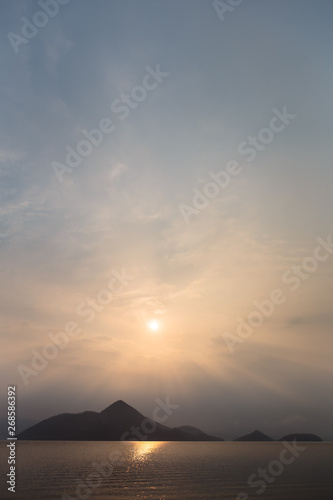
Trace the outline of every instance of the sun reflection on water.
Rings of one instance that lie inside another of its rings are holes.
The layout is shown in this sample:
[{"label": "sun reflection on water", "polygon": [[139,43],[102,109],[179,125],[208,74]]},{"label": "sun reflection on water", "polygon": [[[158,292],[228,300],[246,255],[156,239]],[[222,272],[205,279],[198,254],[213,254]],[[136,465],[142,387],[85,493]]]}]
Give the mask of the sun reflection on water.
[{"label": "sun reflection on water", "polygon": [[141,442],[143,441],[139,442],[133,442],[133,449],[134,447],[133,453],[133,459],[138,460],[144,460],[152,451],[157,449],[164,445],[164,442],[154,441],[149,441]]}]

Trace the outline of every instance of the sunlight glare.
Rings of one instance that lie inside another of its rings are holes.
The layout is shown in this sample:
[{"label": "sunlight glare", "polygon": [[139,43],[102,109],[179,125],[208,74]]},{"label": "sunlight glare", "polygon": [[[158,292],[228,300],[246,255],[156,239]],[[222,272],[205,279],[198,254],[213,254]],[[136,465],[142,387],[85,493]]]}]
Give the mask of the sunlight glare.
[{"label": "sunlight glare", "polygon": [[158,321],[156,320],[152,320],[148,322],[148,326],[150,330],[155,331],[157,331],[158,330],[160,326]]}]

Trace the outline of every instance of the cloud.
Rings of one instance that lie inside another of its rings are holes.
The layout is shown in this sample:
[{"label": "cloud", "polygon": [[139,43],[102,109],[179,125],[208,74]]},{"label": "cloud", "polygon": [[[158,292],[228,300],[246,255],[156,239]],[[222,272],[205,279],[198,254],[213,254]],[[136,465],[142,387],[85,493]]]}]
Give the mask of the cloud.
[{"label": "cloud", "polygon": [[110,174],[110,178],[112,182],[115,178],[118,178],[121,174],[127,170],[127,166],[122,163],[117,163],[112,169]]}]

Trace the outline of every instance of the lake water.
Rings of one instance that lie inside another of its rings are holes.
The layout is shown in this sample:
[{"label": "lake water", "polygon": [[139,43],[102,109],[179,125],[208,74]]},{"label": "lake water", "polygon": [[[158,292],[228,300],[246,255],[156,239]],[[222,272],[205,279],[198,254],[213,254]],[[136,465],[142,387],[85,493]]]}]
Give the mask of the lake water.
[{"label": "lake water", "polygon": [[[217,442],[213,443],[153,442],[40,442],[19,441],[17,445],[16,494],[8,492],[6,482],[8,449],[4,441],[0,446],[1,480],[0,498],[20,500],[75,499],[171,499],[237,499],[322,500],[333,500],[333,443],[301,443],[302,451],[295,452],[299,457],[293,457],[290,451],[281,452],[285,449],[283,443],[249,443]],[[266,469],[266,479],[259,477],[260,469]],[[291,463],[281,464],[280,456]],[[252,487],[248,483],[248,479],[252,475]]]}]

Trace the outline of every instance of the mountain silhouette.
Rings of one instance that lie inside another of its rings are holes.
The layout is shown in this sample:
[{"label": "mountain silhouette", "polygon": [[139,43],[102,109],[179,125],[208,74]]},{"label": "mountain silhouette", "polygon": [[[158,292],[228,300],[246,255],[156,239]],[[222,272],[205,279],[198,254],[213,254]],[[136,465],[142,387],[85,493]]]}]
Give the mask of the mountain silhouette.
[{"label": "mountain silhouette", "polygon": [[272,441],[274,440],[270,437],[261,432],[262,431],[255,430],[255,431],[251,433],[238,438],[234,439],[234,441]]},{"label": "mountain silhouette", "polygon": [[213,441],[225,441],[221,438],[219,439],[213,436],[207,434],[195,427],[191,426],[185,426],[187,425],[183,426],[181,426],[174,429],[176,429],[192,437],[192,440]]},{"label": "mountain silhouette", "polygon": [[[28,428],[16,436],[21,440],[60,440],[103,441],[135,440],[162,441],[224,441],[223,439],[209,435],[195,427],[187,425],[172,428],[146,417],[134,408],[123,401],[118,400],[100,412],[88,411],[80,413],[63,413],[44,420]],[[291,434],[283,437],[278,441],[323,441],[320,437],[313,434]],[[233,441],[277,441],[259,431],[259,429],[251,433],[235,439]],[[161,406],[159,414],[164,421],[162,408]]]},{"label": "mountain silhouette", "polygon": [[193,433],[192,427],[176,428],[171,428],[146,417],[134,408],[123,401],[119,400],[109,406],[99,413],[92,411],[74,414],[66,413],[51,417],[21,432],[17,437],[21,440],[61,440],[104,441],[135,440],[166,441],[224,441],[220,438],[207,435],[198,429]]},{"label": "mountain silhouette", "polygon": [[238,438],[234,439],[234,441],[249,441],[247,442],[253,441],[257,442],[286,441],[323,441],[320,437],[314,434],[293,434],[287,435],[278,440],[273,439],[265,434],[258,430],[251,433]]}]

